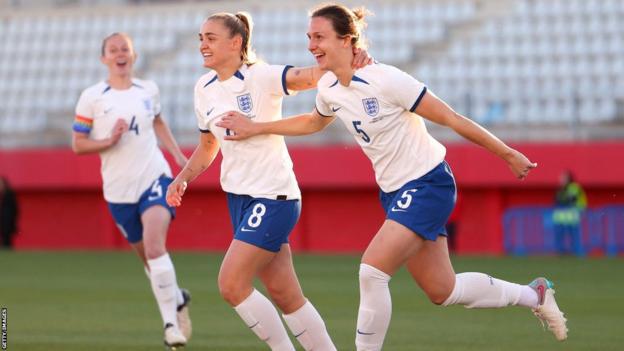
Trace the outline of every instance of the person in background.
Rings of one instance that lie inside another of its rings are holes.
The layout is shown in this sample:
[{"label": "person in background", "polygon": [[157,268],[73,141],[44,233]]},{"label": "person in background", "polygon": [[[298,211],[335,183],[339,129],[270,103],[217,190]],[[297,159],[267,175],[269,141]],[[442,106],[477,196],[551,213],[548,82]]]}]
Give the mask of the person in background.
[{"label": "person in background", "polygon": [[13,249],[13,238],[18,233],[17,226],[19,211],[17,200],[15,193],[6,177],[0,177],[0,237],[2,244],[2,248],[7,249]]},{"label": "person in background", "polygon": [[587,200],[586,195],[582,187],[575,181],[574,176],[571,171],[567,170],[560,175],[560,186],[555,195],[555,207],[553,211],[553,220],[555,236],[555,242],[557,253],[562,254],[566,254],[573,253],[579,256],[585,256],[585,251],[582,241],[580,224],[582,215],[587,206]]},{"label": "person in background", "polygon": [[73,127],[72,148],[76,154],[100,154],[104,197],[119,229],[141,259],[149,278],[164,325],[164,343],[171,348],[185,345],[191,334],[191,323],[188,312],[190,294],[184,289],[179,289],[173,264],[166,248],[167,231],[176,211],[165,202],[165,192],[172,179],[172,172],[158,145],[159,140],[181,168],[188,162],[175,141],[169,128],[161,116],[161,108],[158,86],[152,81],[133,78],[133,65],[137,57],[130,37],[124,33],[113,33],[103,40],[101,48],[101,62],[108,68],[108,78],[84,90],[76,106],[76,115]]}]

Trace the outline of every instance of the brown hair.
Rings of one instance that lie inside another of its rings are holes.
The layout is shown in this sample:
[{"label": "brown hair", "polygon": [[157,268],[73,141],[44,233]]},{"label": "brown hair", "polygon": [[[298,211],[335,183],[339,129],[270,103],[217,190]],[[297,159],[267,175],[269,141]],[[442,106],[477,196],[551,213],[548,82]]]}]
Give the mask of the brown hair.
[{"label": "brown hair", "polygon": [[238,12],[234,14],[223,12],[214,14],[208,17],[207,20],[221,20],[225,27],[229,28],[230,34],[230,38],[237,34],[241,36],[242,40],[241,51],[241,58],[245,64],[252,64],[256,62],[256,58],[252,48],[251,47],[251,38],[253,26],[253,22],[250,14],[246,12]]},{"label": "brown hair", "polygon": [[367,44],[362,32],[367,25],[363,18],[373,13],[364,7],[360,7],[352,9],[347,8],[343,5],[330,3],[321,5],[313,10],[312,11],[310,17],[322,17],[327,19],[331,22],[334,29],[340,37],[351,36],[351,44],[357,48],[365,48]]},{"label": "brown hair", "polygon": [[127,34],[123,32],[114,32],[103,39],[101,47],[101,56],[105,56],[105,50],[106,44],[108,40],[115,36],[120,36],[124,38],[128,41],[133,52],[134,54],[134,46],[132,38]]}]

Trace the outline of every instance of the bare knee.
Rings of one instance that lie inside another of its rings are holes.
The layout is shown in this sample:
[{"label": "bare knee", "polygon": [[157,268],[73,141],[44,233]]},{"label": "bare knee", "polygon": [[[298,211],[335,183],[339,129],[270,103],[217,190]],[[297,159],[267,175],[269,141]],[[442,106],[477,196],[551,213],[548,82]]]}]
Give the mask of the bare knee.
[{"label": "bare knee", "polygon": [[436,305],[442,305],[447,299],[450,295],[450,293],[448,294],[442,294],[438,293],[436,294],[427,294],[428,297],[431,302]]},{"label": "bare knee", "polygon": [[155,259],[162,256],[167,253],[166,249],[163,245],[159,245],[155,243],[144,243],[144,250],[146,259],[151,260],[151,259]]},{"label": "bare knee", "polygon": [[453,290],[453,285],[449,286],[440,286],[426,290],[425,291],[427,296],[432,303],[436,305],[442,305],[448,298],[451,294]]},{"label": "bare knee", "polygon": [[[166,240],[169,220],[167,216],[168,214],[164,208],[160,206],[154,206],[145,211],[141,219],[143,224],[143,242],[146,259],[152,259],[157,258],[167,253],[166,248]],[[165,211],[165,215],[161,215],[163,211]]]},{"label": "bare knee", "polygon": [[243,302],[248,296],[252,293],[253,289],[250,284],[246,284],[233,279],[227,277],[223,277],[219,276],[218,282],[218,286],[221,297],[229,304],[232,306],[236,306]]},{"label": "bare knee", "polygon": [[287,314],[295,311],[301,307],[306,301],[299,287],[295,287],[285,286],[279,283],[270,283],[265,285],[268,293],[274,303],[278,306],[280,310]]}]

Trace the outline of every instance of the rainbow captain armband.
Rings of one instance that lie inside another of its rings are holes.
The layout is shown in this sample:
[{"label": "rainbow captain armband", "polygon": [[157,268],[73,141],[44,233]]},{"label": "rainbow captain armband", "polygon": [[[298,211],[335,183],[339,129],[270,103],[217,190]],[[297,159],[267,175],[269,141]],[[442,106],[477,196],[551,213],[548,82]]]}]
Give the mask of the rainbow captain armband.
[{"label": "rainbow captain armband", "polygon": [[83,133],[89,134],[92,128],[93,124],[93,119],[78,115],[76,115],[73,125],[73,131]]}]

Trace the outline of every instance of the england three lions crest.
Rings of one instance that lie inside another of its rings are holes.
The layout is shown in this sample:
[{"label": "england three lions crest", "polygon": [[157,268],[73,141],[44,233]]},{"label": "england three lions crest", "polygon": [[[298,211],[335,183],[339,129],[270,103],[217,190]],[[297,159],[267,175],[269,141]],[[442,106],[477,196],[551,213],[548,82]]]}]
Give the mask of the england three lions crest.
[{"label": "england three lions crest", "polygon": [[143,101],[145,109],[148,111],[152,111],[152,104],[151,99],[144,99]]},{"label": "england three lions crest", "polygon": [[252,96],[248,93],[243,95],[237,96],[237,100],[239,109],[244,113],[248,113],[252,111],[253,105],[251,97]]},{"label": "england three lions crest", "polygon": [[376,116],[379,112],[379,104],[377,99],[375,98],[364,98],[366,99],[362,99],[363,106],[365,111],[368,115],[372,117]]}]

